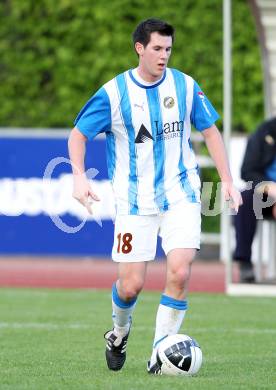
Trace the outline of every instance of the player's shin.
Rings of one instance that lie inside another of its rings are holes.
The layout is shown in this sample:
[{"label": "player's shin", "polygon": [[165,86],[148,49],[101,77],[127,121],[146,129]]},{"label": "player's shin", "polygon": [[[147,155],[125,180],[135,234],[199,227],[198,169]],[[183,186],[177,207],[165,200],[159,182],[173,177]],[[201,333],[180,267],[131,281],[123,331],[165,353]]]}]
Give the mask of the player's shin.
[{"label": "player's shin", "polygon": [[153,349],[150,361],[151,366],[156,363],[156,354],[158,347],[158,345],[166,336],[176,334],[178,333],[181,326],[188,306],[186,300],[178,300],[163,294],[161,297],[160,303],[157,312],[155,333],[153,345]]},{"label": "player's shin", "polygon": [[132,314],[134,310],[136,303],[137,298],[136,297],[131,300],[127,302],[123,300],[119,297],[115,282],[112,288],[112,316],[114,327],[114,332],[117,336],[124,337],[129,331],[131,323]]}]

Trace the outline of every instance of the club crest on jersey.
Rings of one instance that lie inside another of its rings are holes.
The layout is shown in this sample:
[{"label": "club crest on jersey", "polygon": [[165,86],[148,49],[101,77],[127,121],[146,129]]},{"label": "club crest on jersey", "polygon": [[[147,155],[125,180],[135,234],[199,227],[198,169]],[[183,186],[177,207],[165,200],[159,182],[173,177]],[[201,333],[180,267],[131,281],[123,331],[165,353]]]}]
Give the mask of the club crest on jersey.
[{"label": "club crest on jersey", "polygon": [[173,107],[175,103],[174,98],[172,97],[166,96],[168,97],[165,97],[163,102],[164,106],[164,107],[168,108],[168,109]]}]

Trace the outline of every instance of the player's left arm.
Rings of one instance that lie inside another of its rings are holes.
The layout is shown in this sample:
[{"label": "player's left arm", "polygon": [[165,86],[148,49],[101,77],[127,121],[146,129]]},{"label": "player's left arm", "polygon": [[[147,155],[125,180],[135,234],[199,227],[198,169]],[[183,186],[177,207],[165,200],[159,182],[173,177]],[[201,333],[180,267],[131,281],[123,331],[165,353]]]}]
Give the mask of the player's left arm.
[{"label": "player's left arm", "polygon": [[214,162],[221,180],[222,184],[222,190],[225,200],[231,200],[231,207],[237,211],[239,207],[242,203],[241,193],[235,188],[230,170],[228,159],[226,151],[222,137],[218,129],[214,123],[212,126],[202,131],[202,134],[205,140],[206,145],[211,156]]}]

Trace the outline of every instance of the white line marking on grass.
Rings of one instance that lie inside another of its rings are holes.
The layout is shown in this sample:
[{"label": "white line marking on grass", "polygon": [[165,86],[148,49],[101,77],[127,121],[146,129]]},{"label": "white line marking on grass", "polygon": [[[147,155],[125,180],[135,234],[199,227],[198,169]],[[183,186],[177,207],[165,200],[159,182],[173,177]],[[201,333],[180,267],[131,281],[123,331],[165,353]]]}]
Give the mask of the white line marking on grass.
[{"label": "white line marking on grass", "polygon": [[204,333],[217,333],[215,334],[225,333],[229,334],[230,333],[235,333],[256,334],[276,334],[276,329],[274,328],[207,328],[209,327],[203,328],[198,328],[194,327],[191,329],[189,329],[190,334],[192,329],[193,332]]},{"label": "white line marking on grass", "polygon": [[80,324],[76,323],[68,324],[63,324],[43,323],[21,323],[11,322],[13,323],[5,322],[0,322],[0,329],[38,329],[53,330],[74,329],[78,330],[81,329],[87,329],[91,328],[91,326],[86,324]]},{"label": "white line marking on grass", "polygon": [[[29,323],[9,322],[0,322],[0,329],[27,329],[48,330],[50,331],[71,329],[73,330],[88,329],[92,329],[98,328],[100,327],[94,324],[88,325],[90,324],[72,323],[66,324],[44,323],[39,323],[33,322]],[[229,334],[233,333],[256,334],[276,334],[276,328],[207,328],[198,328],[194,327],[191,329],[187,329],[188,333],[211,333],[220,334],[225,333]],[[155,328],[152,326],[134,326],[133,330],[137,332],[143,332],[148,331],[152,332]],[[184,333],[186,332],[185,328],[179,332]]]},{"label": "white line marking on grass", "polygon": [[259,334],[276,334],[276,329],[270,328],[258,328],[260,329],[252,328],[238,328],[233,330],[237,333],[242,333]]}]

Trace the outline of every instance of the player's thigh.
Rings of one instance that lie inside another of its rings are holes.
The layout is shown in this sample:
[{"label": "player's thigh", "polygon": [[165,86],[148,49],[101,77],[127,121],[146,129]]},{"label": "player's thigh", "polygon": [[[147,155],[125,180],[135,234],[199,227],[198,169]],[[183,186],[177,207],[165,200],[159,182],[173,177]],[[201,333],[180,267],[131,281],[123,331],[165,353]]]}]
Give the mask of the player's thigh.
[{"label": "player's thigh", "polygon": [[157,239],[160,217],[155,215],[146,216],[132,215],[117,215],[115,220],[114,241],[112,252],[112,259],[117,262],[123,263],[136,262],[141,262],[153,260],[155,258]]},{"label": "player's thigh", "polygon": [[[160,231],[160,236],[162,239],[162,246],[167,257],[171,251],[175,249],[199,249],[200,245],[201,221],[201,207],[200,203],[192,203],[183,201],[178,204],[163,214]],[[189,255],[190,251],[186,251],[187,256]]]}]

